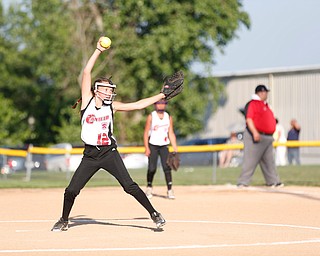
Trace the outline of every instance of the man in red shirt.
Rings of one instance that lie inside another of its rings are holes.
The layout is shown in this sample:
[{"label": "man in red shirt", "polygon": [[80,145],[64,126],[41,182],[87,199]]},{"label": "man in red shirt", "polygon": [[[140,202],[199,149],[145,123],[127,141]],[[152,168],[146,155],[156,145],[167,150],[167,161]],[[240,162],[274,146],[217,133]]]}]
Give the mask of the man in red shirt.
[{"label": "man in red shirt", "polygon": [[238,180],[238,187],[243,187],[248,186],[258,164],[259,164],[264,176],[267,186],[279,187],[283,186],[276,171],[273,146],[273,135],[276,125],[276,121],[272,111],[269,107],[267,100],[269,89],[264,85],[258,85],[255,90],[255,94],[253,95],[252,100],[247,103],[245,108],[246,128],[243,139],[244,145],[244,158],[241,175]]}]

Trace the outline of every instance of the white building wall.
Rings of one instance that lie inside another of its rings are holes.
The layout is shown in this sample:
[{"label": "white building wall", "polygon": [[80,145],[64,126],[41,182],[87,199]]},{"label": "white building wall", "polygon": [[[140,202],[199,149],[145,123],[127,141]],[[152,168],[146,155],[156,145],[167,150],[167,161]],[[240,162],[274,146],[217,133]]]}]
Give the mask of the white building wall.
[{"label": "white building wall", "polygon": [[[269,99],[268,101],[280,123],[284,126],[286,133],[290,128],[290,120],[295,117],[301,126],[300,140],[320,140],[320,106],[319,102],[320,92],[320,67],[311,67],[309,68],[304,68],[273,70],[259,72],[255,71],[241,74],[228,74],[217,77],[225,83],[227,98],[223,101],[216,113],[210,117],[204,130],[202,137],[207,137],[228,136],[232,130],[239,131],[245,129],[245,123],[243,115],[239,112],[239,108],[243,108],[254,92],[255,87],[259,84],[264,84],[270,87]],[[301,159],[303,164],[312,163],[320,163],[320,147],[308,147],[306,148],[301,148]]]}]

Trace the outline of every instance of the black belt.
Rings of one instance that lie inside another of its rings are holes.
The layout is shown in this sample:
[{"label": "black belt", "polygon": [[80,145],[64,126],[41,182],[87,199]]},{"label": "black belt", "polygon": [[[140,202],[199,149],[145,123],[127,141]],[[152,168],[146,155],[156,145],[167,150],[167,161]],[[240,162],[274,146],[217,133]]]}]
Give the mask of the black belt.
[{"label": "black belt", "polygon": [[269,136],[273,136],[273,134],[263,133],[265,132],[258,132],[262,135]]},{"label": "black belt", "polygon": [[[259,131],[259,134],[267,136],[273,136],[273,134],[270,134],[262,132]],[[247,130],[252,137],[253,135],[249,129],[250,128],[246,127]]]}]

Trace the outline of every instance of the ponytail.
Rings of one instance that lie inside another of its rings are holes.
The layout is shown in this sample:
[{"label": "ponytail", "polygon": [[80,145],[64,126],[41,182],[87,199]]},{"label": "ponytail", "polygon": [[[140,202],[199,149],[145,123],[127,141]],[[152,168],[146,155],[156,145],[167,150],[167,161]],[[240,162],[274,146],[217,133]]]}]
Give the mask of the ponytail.
[{"label": "ponytail", "polygon": [[72,109],[75,109],[77,106],[82,100],[82,98],[79,98],[76,102],[72,107]]}]

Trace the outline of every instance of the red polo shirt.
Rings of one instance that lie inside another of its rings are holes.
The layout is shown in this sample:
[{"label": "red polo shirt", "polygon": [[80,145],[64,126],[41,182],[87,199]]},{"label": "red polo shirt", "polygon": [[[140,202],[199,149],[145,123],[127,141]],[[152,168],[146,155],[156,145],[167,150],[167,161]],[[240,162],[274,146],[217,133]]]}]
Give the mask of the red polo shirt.
[{"label": "red polo shirt", "polygon": [[255,126],[258,131],[264,133],[272,135],[274,133],[276,126],[276,121],[274,117],[273,113],[269,107],[268,104],[265,104],[264,101],[258,100],[253,100],[249,103],[248,107],[246,117],[252,119]]}]

